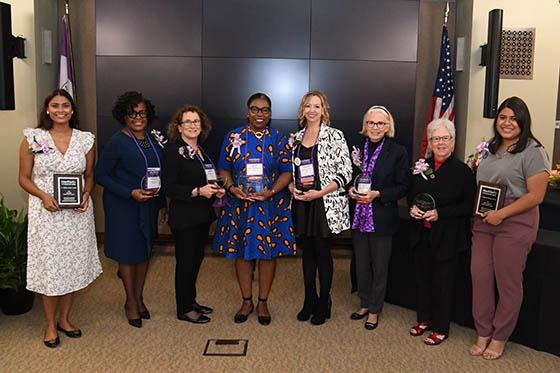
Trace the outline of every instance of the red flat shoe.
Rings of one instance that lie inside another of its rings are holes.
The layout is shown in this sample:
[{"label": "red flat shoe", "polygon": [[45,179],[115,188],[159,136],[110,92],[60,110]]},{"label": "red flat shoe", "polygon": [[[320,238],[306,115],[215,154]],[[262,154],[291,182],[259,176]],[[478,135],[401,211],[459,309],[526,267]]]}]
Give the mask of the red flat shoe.
[{"label": "red flat shoe", "polygon": [[411,328],[409,332],[411,336],[420,336],[424,334],[426,330],[431,330],[432,325],[430,324],[432,323],[425,323],[421,322]]},{"label": "red flat shoe", "polygon": [[442,343],[448,336],[445,334],[440,334],[436,332],[432,332],[429,336],[424,339],[424,343],[427,345],[432,346],[436,346]]}]

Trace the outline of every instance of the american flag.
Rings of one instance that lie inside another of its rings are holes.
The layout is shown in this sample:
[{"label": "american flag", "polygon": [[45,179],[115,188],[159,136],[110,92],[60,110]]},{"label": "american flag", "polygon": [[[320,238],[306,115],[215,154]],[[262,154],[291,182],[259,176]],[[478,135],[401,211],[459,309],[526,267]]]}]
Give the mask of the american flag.
[{"label": "american flag", "polygon": [[427,157],[431,155],[427,146],[428,142],[427,135],[427,124],[433,120],[444,117],[454,122],[454,97],[453,74],[451,64],[451,52],[447,28],[444,24],[442,33],[439,65],[429,114],[423,131],[421,149],[421,155]]}]

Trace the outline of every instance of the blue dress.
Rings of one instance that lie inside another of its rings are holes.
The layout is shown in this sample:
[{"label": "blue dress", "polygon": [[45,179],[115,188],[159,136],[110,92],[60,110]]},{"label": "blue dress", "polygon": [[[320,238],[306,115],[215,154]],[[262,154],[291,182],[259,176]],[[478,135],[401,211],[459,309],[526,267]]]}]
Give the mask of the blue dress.
[{"label": "blue dress", "polygon": [[[151,199],[146,202],[138,202],[131,198],[131,190],[140,188],[142,178],[146,173],[146,166],[144,158],[133,139],[120,131],[109,139],[104,148],[96,167],[95,176],[96,183],[104,187],[103,200],[105,219],[105,229],[104,250],[107,257],[123,264],[137,264],[145,262],[150,258],[152,250],[152,243],[157,227],[157,215],[159,209],[165,207],[165,199],[161,190],[158,196]],[[155,139],[151,138],[152,146],[143,149],[147,159],[149,167],[158,167],[158,159],[154,153],[154,149],[158,154],[161,164],[163,160],[163,153]]]},{"label": "blue dress", "polygon": [[[296,248],[290,206],[290,198],[284,190],[263,202],[258,201],[254,202],[242,201],[230,195],[228,204],[220,212],[214,236],[213,249],[217,252],[225,256],[229,259],[242,258],[246,260],[259,259],[271,259],[281,256],[296,254]],[[270,189],[280,174],[286,172],[292,172],[290,148],[284,135],[277,130],[269,127],[265,130],[265,134],[260,140],[244,126],[233,130],[228,133],[223,143],[218,163],[218,168],[229,171],[233,177],[246,173],[246,159],[262,157],[266,188]],[[237,133],[242,141],[242,145],[236,149],[232,144]]]}]

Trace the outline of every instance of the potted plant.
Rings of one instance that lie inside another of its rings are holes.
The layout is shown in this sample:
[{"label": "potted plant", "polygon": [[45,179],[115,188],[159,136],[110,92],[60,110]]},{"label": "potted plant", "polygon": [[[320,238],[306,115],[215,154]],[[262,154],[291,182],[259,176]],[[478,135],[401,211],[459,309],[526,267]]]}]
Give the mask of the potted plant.
[{"label": "potted plant", "polygon": [[0,193],[0,289],[2,292],[0,296],[2,310],[5,314],[12,315],[21,314],[27,312],[31,309],[33,304],[34,294],[26,289],[27,241],[27,216],[23,211],[11,210],[5,205],[3,196]]}]

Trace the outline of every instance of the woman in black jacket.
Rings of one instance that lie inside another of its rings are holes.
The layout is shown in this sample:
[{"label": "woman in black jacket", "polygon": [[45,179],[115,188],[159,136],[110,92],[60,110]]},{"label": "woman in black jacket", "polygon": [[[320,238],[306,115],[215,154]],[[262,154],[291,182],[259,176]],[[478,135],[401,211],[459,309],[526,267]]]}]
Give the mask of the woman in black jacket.
[{"label": "woman in black jacket", "polygon": [[177,111],[169,124],[168,134],[173,143],[167,145],[163,177],[163,182],[166,194],[171,199],[169,211],[169,222],[175,241],[175,254],[176,260],[175,283],[177,314],[178,319],[194,323],[205,323],[211,320],[205,315],[214,311],[209,307],[196,303],[196,280],[204,255],[204,249],[211,222],[216,219],[212,204],[213,197],[222,198],[226,191],[218,186],[216,168],[211,160],[198,143],[206,138],[212,127],[208,118],[197,106],[187,105]]},{"label": "woman in black jacket", "polygon": [[384,106],[373,106],[364,114],[361,134],[367,137],[362,150],[354,148],[352,155],[354,166],[354,185],[349,188],[349,195],[355,202],[352,230],[353,247],[355,258],[360,308],[349,317],[354,320],[359,320],[367,316],[365,329],[374,330],[378,324],[378,314],[382,311],[385,295],[389,262],[392,245],[392,235],[398,231],[400,221],[398,213],[397,201],[406,195],[409,181],[408,155],[404,147],[392,141],[395,131],[393,117]]},{"label": "woman in black jacket", "polygon": [[453,156],[455,131],[454,124],[448,120],[443,118],[432,121],[427,128],[428,144],[433,153],[432,157],[425,159],[421,158],[415,163],[409,196],[410,216],[416,221],[410,233],[415,249],[415,262],[417,286],[417,324],[410,329],[411,336],[419,336],[428,330],[432,330],[431,334],[423,340],[425,344],[433,346],[438,345],[448,337],[456,266],[459,252],[467,250],[470,239],[470,222],[476,190],[474,175],[468,166]]}]

